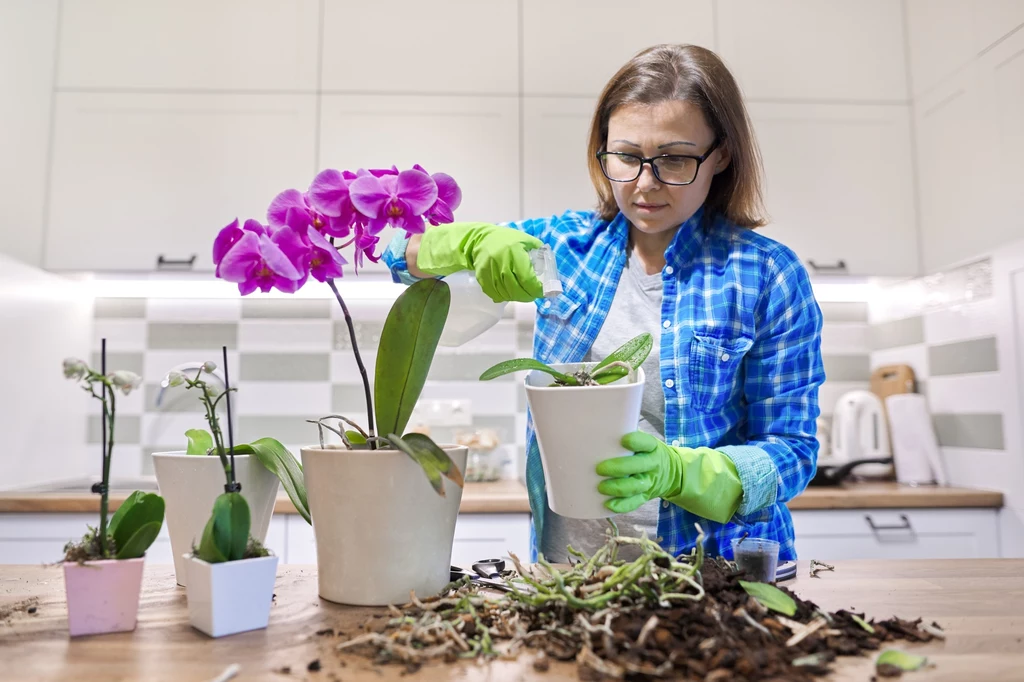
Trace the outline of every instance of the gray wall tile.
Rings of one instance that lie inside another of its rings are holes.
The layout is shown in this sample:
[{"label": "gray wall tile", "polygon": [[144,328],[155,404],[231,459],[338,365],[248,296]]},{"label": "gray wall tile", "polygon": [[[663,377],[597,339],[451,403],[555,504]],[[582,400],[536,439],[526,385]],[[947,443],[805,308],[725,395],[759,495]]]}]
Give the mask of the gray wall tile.
[{"label": "gray wall tile", "polygon": [[[108,373],[118,370],[125,370],[133,372],[141,376],[143,372],[144,359],[143,353],[125,352],[107,352],[107,371]],[[101,358],[99,352],[93,352],[90,362],[90,367],[99,372],[101,369]]]},{"label": "gray wall tile", "polygon": [[521,381],[517,386],[517,393],[516,400],[517,410],[522,413],[526,412],[528,408],[528,405],[525,387]]},{"label": "gray wall tile", "polygon": [[[356,421],[365,422],[366,414],[366,400],[363,385],[359,384],[336,384],[332,386],[332,411],[337,414],[341,414]],[[373,386],[371,382],[371,396],[372,394]]]},{"label": "gray wall tile", "polygon": [[219,349],[223,346],[234,350],[237,346],[238,323],[199,323],[195,324],[179,323],[152,323],[148,323],[148,348],[157,350],[170,349],[195,349],[208,350]]},{"label": "gray wall tile", "polygon": [[863,302],[825,302],[819,304],[825,322],[868,322],[868,304]]},{"label": "gray wall tile", "polygon": [[[357,342],[359,346],[360,352],[374,352],[379,345],[384,322],[364,322],[354,321],[353,325],[355,329]],[[351,350],[352,346],[350,333],[347,324],[343,319],[334,323],[334,350]]]},{"label": "gray wall tile", "polygon": [[491,428],[496,430],[499,439],[502,444],[514,443],[516,439],[516,422],[514,414],[506,416],[474,416],[471,427],[431,427],[431,437],[437,442],[453,443],[457,432],[475,429]]},{"label": "gray wall tile", "polygon": [[240,357],[240,380],[248,381],[330,381],[330,353],[242,353]]},{"label": "gray wall tile", "polygon": [[94,318],[145,318],[147,298],[96,298],[94,304]]},{"label": "gray wall tile", "polygon": [[293,299],[242,299],[242,318],[259,319],[331,318],[331,301],[327,300]]},{"label": "gray wall tile", "polygon": [[940,414],[933,414],[933,422],[939,444],[946,447],[951,447],[1001,450],[1005,449],[1003,418],[1001,414]]},{"label": "gray wall tile", "polygon": [[[163,389],[159,384],[147,384],[144,388],[144,409],[146,413],[198,413],[205,414],[205,408],[199,397],[201,393],[199,388],[189,390],[182,386]],[[232,410],[237,410],[240,398],[239,393],[233,393],[231,397]],[[156,401],[162,389],[163,393],[161,404],[157,406]],[[223,413],[224,400],[218,406],[218,413]],[[215,384],[211,384],[212,390],[219,387]]]},{"label": "gray wall tile", "polygon": [[516,326],[516,347],[521,355],[524,357],[532,354],[534,331],[534,325],[530,322],[519,321]]},{"label": "gray wall tile", "polygon": [[998,356],[995,336],[972,340],[928,347],[929,361],[929,371],[931,376],[942,376],[999,371]]},{"label": "gray wall tile", "polygon": [[873,350],[878,350],[924,343],[924,327],[922,315],[910,318],[895,320],[868,326],[868,337],[869,347]]},{"label": "gray wall tile", "polygon": [[[275,439],[284,444],[314,444],[318,443],[317,426],[306,422],[303,417],[295,416],[281,416],[277,417],[257,416],[238,416],[238,431],[235,436],[236,442],[249,442],[266,437]],[[299,452],[293,452],[294,456],[299,457]]]},{"label": "gray wall tile", "polygon": [[870,381],[870,361],[868,355],[824,355],[822,359],[827,381]]},{"label": "gray wall tile", "polygon": [[[510,359],[508,354],[492,354],[456,355],[435,355],[428,376],[429,380],[478,380],[481,374],[490,367],[500,362]],[[492,380],[493,381],[514,381],[517,375],[506,375]],[[522,380],[522,375],[518,375],[519,380]]]},{"label": "gray wall tile", "polygon": [[[140,436],[141,430],[141,417],[129,415],[115,416],[115,427],[114,438],[115,446],[119,444],[139,444],[141,440]],[[93,444],[102,442],[102,415],[89,415],[87,425],[87,442]]]}]

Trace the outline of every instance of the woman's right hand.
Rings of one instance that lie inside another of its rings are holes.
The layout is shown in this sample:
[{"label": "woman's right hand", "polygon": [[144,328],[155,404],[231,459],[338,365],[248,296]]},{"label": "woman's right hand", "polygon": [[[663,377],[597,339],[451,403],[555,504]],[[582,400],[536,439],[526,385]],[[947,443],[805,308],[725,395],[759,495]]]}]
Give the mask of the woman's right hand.
[{"label": "woman's right hand", "polygon": [[429,228],[420,238],[414,254],[407,250],[407,259],[412,273],[419,271],[428,275],[445,276],[461,270],[473,270],[482,290],[495,302],[515,301],[528,302],[543,297],[543,287],[532,265],[528,252],[543,245],[541,241],[519,230],[487,223],[448,223]]}]

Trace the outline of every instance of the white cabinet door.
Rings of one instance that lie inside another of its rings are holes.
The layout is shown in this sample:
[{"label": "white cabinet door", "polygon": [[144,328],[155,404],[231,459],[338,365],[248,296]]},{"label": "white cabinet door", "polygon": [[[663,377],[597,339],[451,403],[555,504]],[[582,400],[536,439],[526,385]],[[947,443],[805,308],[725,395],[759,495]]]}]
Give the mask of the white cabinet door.
[{"label": "white cabinet door", "polygon": [[528,562],[530,555],[530,514],[516,513],[514,514],[460,514],[457,523],[452,554],[452,564],[469,569],[473,563],[483,559],[504,559],[514,552],[521,561]]},{"label": "white cabinet door", "polygon": [[[320,167],[344,170],[396,166],[407,169],[418,163],[431,173],[442,172],[449,174],[459,183],[463,194],[462,204],[455,212],[455,220],[499,222],[519,218],[519,120],[517,99],[505,97],[323,95],[320,146]],[[387,273],[382,261],[378,265],[369,264],[363,273]],[[388,228],[381,236],[381,248],[394,236],[395,230]]]},{"label": "white cabinet door", "polygon": [[56,0],[8,0],[0,4],[0,63],[6,65],[0,71],[0,136],[3,140],[3,150],[0,154],[0,251],[30,265],[41,266],[47,155],[49,139],[58,4]]},{"label": "white cabinet door", "polygon": [[907,106],[830,105],[753,103],[749,108],[763,157],[766,175],[766,201],[772,223],[764,232],[795,250],[803,261],[823,269],[843,261],[850,275],[902,276],[918,274],[909,110]]},{"label": "white cabinet door", "polygon": [[638,10],[618,0],[523,0],[522,34],[523,46],[523,90],[528,95],[579,95],[596,98],[606,83],[636,52],[658,43],[691,43],[714,48],[714,12],[711,0],[648,0]]},{"label": "white cabinet door", "polygon": [[315,144],[315,95],[145,95],[60,93],[57,97],[52,174],[45,267],[58,270],[150,270],[156,268],[159,255],[172,260],[195,258],[194,270],[212,269],[212,243],[219,229],[234,219],[256,218],[265,223],[267,206],[279,191],[293,187],[305,189],[313,176]]},{"label": "white cabinet door", "polygon": [[595,208],[597,196],[589,177],[587,166],[587,145],[589,128],[595,101],[589,98],[544,98],[525,98],[523,114],[524,214],[528,218],[560,214],[567,210],[588,210]]},{"label": "white cabinet door", "polygon": [[866,509],[862,510],[799,510],[792,512],[797,553],[800,559],[807,560],[957,558],[997,558],[999,554],[996,509]]},{"label": "white cabinet door", "polygon": [[121,0],[78,0],[63,3],[60,40],[59,88],[126,89],[250,90],[311,91],[316,90],[319,7],[318,0],[148,0],[144,2],[125,2]]},{"label": "white cabinet door", "polygon": [[757,99],[814,99],[903,102],[907,99],[903,23],[900,3],[887,0],[718,0],[718,32],[720,53],[739,80],[745,96]]},{"label": "white cabinet door", "polygon": [[517,4],[515,0],[450,0],[386,2],[353,2],[349,0],[326,0],[324,16],[322,88],[327,91],[396,93],[516,94],[518,90],[518,37]]},{"label": "white cabinet door", "polygon": [[1020,28],[1024,23],[1024,0],[986,0],[980,3],[972,3],[975,44],[975,49],[978,53],[982,53],[999,41]]}]

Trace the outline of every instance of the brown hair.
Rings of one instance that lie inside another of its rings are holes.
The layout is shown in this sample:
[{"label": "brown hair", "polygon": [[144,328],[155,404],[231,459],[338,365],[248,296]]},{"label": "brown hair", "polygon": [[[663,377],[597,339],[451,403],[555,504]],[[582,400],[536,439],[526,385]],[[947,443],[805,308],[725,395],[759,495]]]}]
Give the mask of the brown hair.
[{"label": "brown hair", "polygon": [[726,66],[714,52],[695,45],[656,45],[637,54],[614,75],[602,91],[591,124],[587,153],[590,177],[599,197],[598,212],[604,220],[611,220],[618,212],[609,181],[603,174],[596,154],[605,149],[610,116],[619,106],[627,104],[651,105],[674,100],[688,101],[700,107],[707,122],[732,158],[728,167],[714,176],[704,205],[709,213],[720,213],[740,227],[755,228],[768,223],[762,195],[763,173],[760,154],[738,85]]}]

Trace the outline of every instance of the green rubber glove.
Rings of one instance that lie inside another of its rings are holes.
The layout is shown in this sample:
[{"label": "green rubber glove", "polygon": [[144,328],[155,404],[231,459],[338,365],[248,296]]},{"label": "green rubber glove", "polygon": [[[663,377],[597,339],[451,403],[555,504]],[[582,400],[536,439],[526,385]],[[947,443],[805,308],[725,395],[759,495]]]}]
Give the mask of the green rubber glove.
[{"label": "green rubber glove", "polygon": [[597,474],[608,478],[598,484],[599,492],[610,497],[604,506],[617,513],[626,513],[635,510],[651,499],[662,498],[698,516],[720,523],[727,523],[740,505],[743,489],[735,466],[729,456],[707,447],[696,448],[674,447],[644,432],[636,431],[622,437],[622,446],[633,451],[634,455],[607,459],[597,465]]},{"label": "green rubber glove", "polygon": [[482,290],[495,302],[519,301],[530,302],[543,296],[543,287],[532,265],[528,251],[543,246],[541,241],[519,230],[486,223],[448,223],[429,228],[422,236],[415,266],[426,273],[443,276],[462,270],[473,270]]}]

